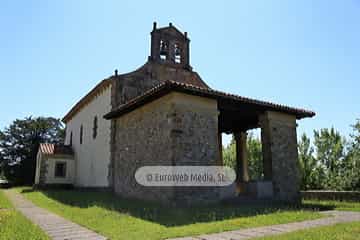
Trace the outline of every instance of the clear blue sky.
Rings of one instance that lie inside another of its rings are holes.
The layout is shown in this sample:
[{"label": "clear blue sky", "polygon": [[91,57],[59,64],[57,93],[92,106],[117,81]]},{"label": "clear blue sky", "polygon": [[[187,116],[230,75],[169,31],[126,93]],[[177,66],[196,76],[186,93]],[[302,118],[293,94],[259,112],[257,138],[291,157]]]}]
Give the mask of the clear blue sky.
[{"label": "clear blue sky", "polygon": [[360,1],[353,0],[337,1],[218,1],[214,3],[207,1],[141,1],[11,1],[3,0],[0,4],[0,65],[1,83],[0,106],[0,130],[16,119],[31,115],[54,116],[60,118],[85,94],[98,82],[112,74],[115,68],[121,73],[134,70],[145,62],[149,54],[150,34],[153,20],[161,27],[171,22],[182,31],[187,31],[191,40],[191,65],[212,88],[241,95],[313,110],[317,113],[316,118],[299,121],[298,132],[312,134],[313,129],[333,126],[347,135],[356,118],[360,118],[360,30]]}]

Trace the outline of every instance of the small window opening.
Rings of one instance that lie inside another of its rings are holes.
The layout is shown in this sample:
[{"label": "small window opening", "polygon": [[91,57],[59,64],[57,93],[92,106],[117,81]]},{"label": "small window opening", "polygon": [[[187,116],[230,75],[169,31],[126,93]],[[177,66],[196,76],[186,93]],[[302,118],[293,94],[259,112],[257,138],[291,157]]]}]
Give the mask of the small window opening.
[{"label": "small window opening", "polygon": [[160,43],[160,59],[163,61],[167,60],[168,52],[168,43],[165,41],[161,40]]},{"label": "small window opening", "polygon": [[84,143],[83,142],[83,125],[81,125],[80,130],[80,144]]},{"label": "small window opening", "polygon": [[97,116],[95,116],[93,122],[93,139],[96,139],[97,136],[98,122]]},{"label": "small window opening", "polygon": [[64,162],[56,162],[55,167],[55,177],[59,177],[64,178],[66,177],[66,163]]},{"label": "small window opening", "polygon": [[181,62],[181,49],[178,44],[175,44],[174,47],[174,60],[176,64],[180,64]]}]

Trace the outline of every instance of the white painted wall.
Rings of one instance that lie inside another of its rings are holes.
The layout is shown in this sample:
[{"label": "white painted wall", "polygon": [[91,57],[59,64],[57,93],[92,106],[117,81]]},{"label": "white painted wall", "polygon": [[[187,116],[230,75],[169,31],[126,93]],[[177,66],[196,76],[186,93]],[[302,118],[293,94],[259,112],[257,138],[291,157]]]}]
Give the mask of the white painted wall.
[{"label": "white painted wall", "polygon": [[[41,162],[45,160],[47,161],[47,171],[44,184],[73,184],[74,182],[75,170],[75,160],[70,158],[62,157],[55,157],[45,156],[39,151],[37,155],[36,168],[35,180],[35,184],[39,184],[40,176]],[[55,177],[55,166],[56,162],[65,162],[66,164],[66,176],[65,178],[61,178]]]},{"label": "white painted wall", "polygon": [[[72,131],[72,145],[75,156],[75,186],[86,187],[108,187],[108,166],[110,162],[110,127],[111,121],[103,118],[103,116],[111,110],[111,85],[102,92],[76,114],[66,125],[66,136],[65,143],[66,145],[70,144],[70,136]],[[98,127],[96,139],[93,139],[93,122],[96,115],[98,119]],[[83,125],[83,141],[80,145],[80,126]]]},{"label": "white painted wall", "polygon": [[[47,160],[47,171],[45,179],[45,184],[73,184],[74,180],[75,168],[75,163],[74,159],[62,158],[53,158],[49,157]],[[55,177],[55,166],[57,162],[65,162],[66,164],[66,173],[65,177]]]}]

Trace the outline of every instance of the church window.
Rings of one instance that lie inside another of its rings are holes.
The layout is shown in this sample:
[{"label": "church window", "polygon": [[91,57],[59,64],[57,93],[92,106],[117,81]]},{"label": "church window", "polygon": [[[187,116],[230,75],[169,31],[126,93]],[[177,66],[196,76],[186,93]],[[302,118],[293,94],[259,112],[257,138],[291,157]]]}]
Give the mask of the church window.
[{"label": "church window", "polygon": [[98,123],[98,119],[97,116],[95,116],[93,122],[93,138],[94,140],[97,136]]},{"label": "church window", "polygon": [[66,163],[64,162],[56,162],[55,167],[55,177],[59,177],[64,178],[66,177]]},{"label": "church window", "polygon": [[80,130],[80,144],[82,144],[83,140],[83,125],[81,125]]}]

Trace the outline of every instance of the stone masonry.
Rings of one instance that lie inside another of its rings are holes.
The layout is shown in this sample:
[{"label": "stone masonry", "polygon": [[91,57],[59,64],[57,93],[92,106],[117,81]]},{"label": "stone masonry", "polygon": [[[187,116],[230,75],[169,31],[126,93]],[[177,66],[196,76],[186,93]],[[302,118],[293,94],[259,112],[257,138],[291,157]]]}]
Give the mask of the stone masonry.
[{"label": "stone masonry", "polygon": [[262,115],[260,119],[262,144],[263,150],[264,170],[265,180],[272,180],[274,194],[274,198],[278,200],[289,201],[296,201],[300,200],[300,175],[298,165],[297,138],[296,135],[296,120],[295,116],[286,114],[268,111]]},{"label": "stone masonry", "polygon": [[145,187],[138,184],[133,176],[140,166],[150,166],[163,165],[167,166],[182,165],[214,165],[218,159],[217,114],[216,101],[183,95],[178,93],[172,93],[165,96],[116,119],[116,131],[114,151],[114,188],[116,193],[125,197],[155,200],[165,203],[185,205],[200,202],[218,201],[219,195],[215,188],[175,187]]}]

